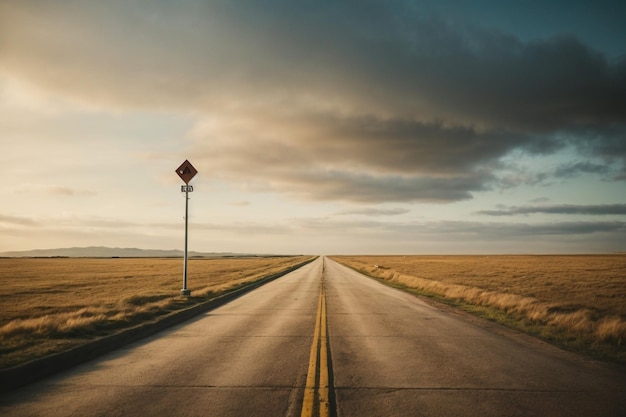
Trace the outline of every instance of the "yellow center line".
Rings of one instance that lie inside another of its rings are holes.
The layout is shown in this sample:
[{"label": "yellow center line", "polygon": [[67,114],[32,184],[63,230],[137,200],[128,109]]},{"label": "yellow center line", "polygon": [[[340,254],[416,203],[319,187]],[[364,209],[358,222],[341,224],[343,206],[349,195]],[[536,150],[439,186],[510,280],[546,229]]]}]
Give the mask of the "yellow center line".
[{"label": "yellow center line", "polygon": [[303,402],[301,417],[311,417],[315,416],[324,417],[329,417],[329,391],[327,333],[326,316],[326,305],[323,284],[320,290],[316,319],[316,323],[311,350]]},{"label": "yellow center line", "polygon": [[327,326],[326,315],[326,302],[324,292],[322,286],[321,305],[321,310],[320,325],[321,329],[320,338],[320,353],[319,376],[319,413],[320,417],[329,417],[329,379],[328,356]]}]

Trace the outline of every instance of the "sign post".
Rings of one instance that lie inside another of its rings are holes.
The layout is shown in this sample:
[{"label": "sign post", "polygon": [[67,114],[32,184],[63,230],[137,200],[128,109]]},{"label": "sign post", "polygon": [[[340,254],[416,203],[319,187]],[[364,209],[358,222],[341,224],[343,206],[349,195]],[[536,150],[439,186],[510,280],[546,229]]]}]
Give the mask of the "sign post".
[{"label": "sign post", "polygon": [[176,172],[185,183],[185,185],[181,186],[181,192],[185,192],[185,227],[184,250],[183,280],[183,287],[181,290],[181,296],[191,296],[191,291],[187,287],[187,275],[188,253],[188,210],[189,192],[193,192],[193,186],[189,185],[189,182],[198,172],[188,160],[185,160],[176,170]]}]

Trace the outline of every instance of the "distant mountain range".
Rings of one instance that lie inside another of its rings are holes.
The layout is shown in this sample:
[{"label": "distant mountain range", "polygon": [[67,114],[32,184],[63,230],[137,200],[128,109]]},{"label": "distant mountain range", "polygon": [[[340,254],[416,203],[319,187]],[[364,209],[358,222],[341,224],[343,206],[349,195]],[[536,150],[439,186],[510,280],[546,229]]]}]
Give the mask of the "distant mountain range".
[{"label": "distant mountain range", "polygon": [[[43,249],[24,251],[18,251],[0,252],[0,257],[102,257],[106,258],[111,257],[183,257],[183,250],[149,250],[134,248],[113,248],[107,247],[93,246],[91,247],[79,247],[51,249]],[[232,253],[227,252],[223,253],[206,253],[190,251],[188,257],[219,257],[242,256],[253,256],[252,254]]]}]

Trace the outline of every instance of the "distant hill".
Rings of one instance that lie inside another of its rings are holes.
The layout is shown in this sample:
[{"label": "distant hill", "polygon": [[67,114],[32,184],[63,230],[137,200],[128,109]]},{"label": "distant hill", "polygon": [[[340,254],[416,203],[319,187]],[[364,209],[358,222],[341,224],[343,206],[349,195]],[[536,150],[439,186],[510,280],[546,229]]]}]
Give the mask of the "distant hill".
[{"label": "distant hill", "polygon": [[[149,250],[134,248],[113,248],[107,247],[93,246],[91,247],[79,247],[51,249],[43,249],[24,251],[18,251],[0,252],[0,257],[106,257],[183,257],[183,250]],[[219,257],[242,256],[254,256],[250,254],[230,253],[206,253],[189,251],[188,257]]]}]

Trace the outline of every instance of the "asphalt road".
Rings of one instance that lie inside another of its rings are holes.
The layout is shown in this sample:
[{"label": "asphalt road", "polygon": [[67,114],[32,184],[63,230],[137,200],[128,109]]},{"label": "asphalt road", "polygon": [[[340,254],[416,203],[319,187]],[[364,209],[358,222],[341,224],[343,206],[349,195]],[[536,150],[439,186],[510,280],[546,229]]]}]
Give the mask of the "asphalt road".
[{"label": "asphalt road", "polygon": [[321,259],[193,320],[35,384],[0,396],[0,416],[300,416],[316,326],[319,321],[319,293],[324,290],[329,348],[331,413],[340,416],[626,416],[626,369],[591,361],[487,322],[431,306],[410,295],[383,286],[327,259]]},{"label": "asphalt road", "polygon": [[338,416],[507,416],[544,416],[555,417],[626,416],[626,369],[585,360],[579,356],[565,352],[532,338],[465,314],[439,310],[406,293],[384,286],[327,259],[325,275],[329,333]]}]

